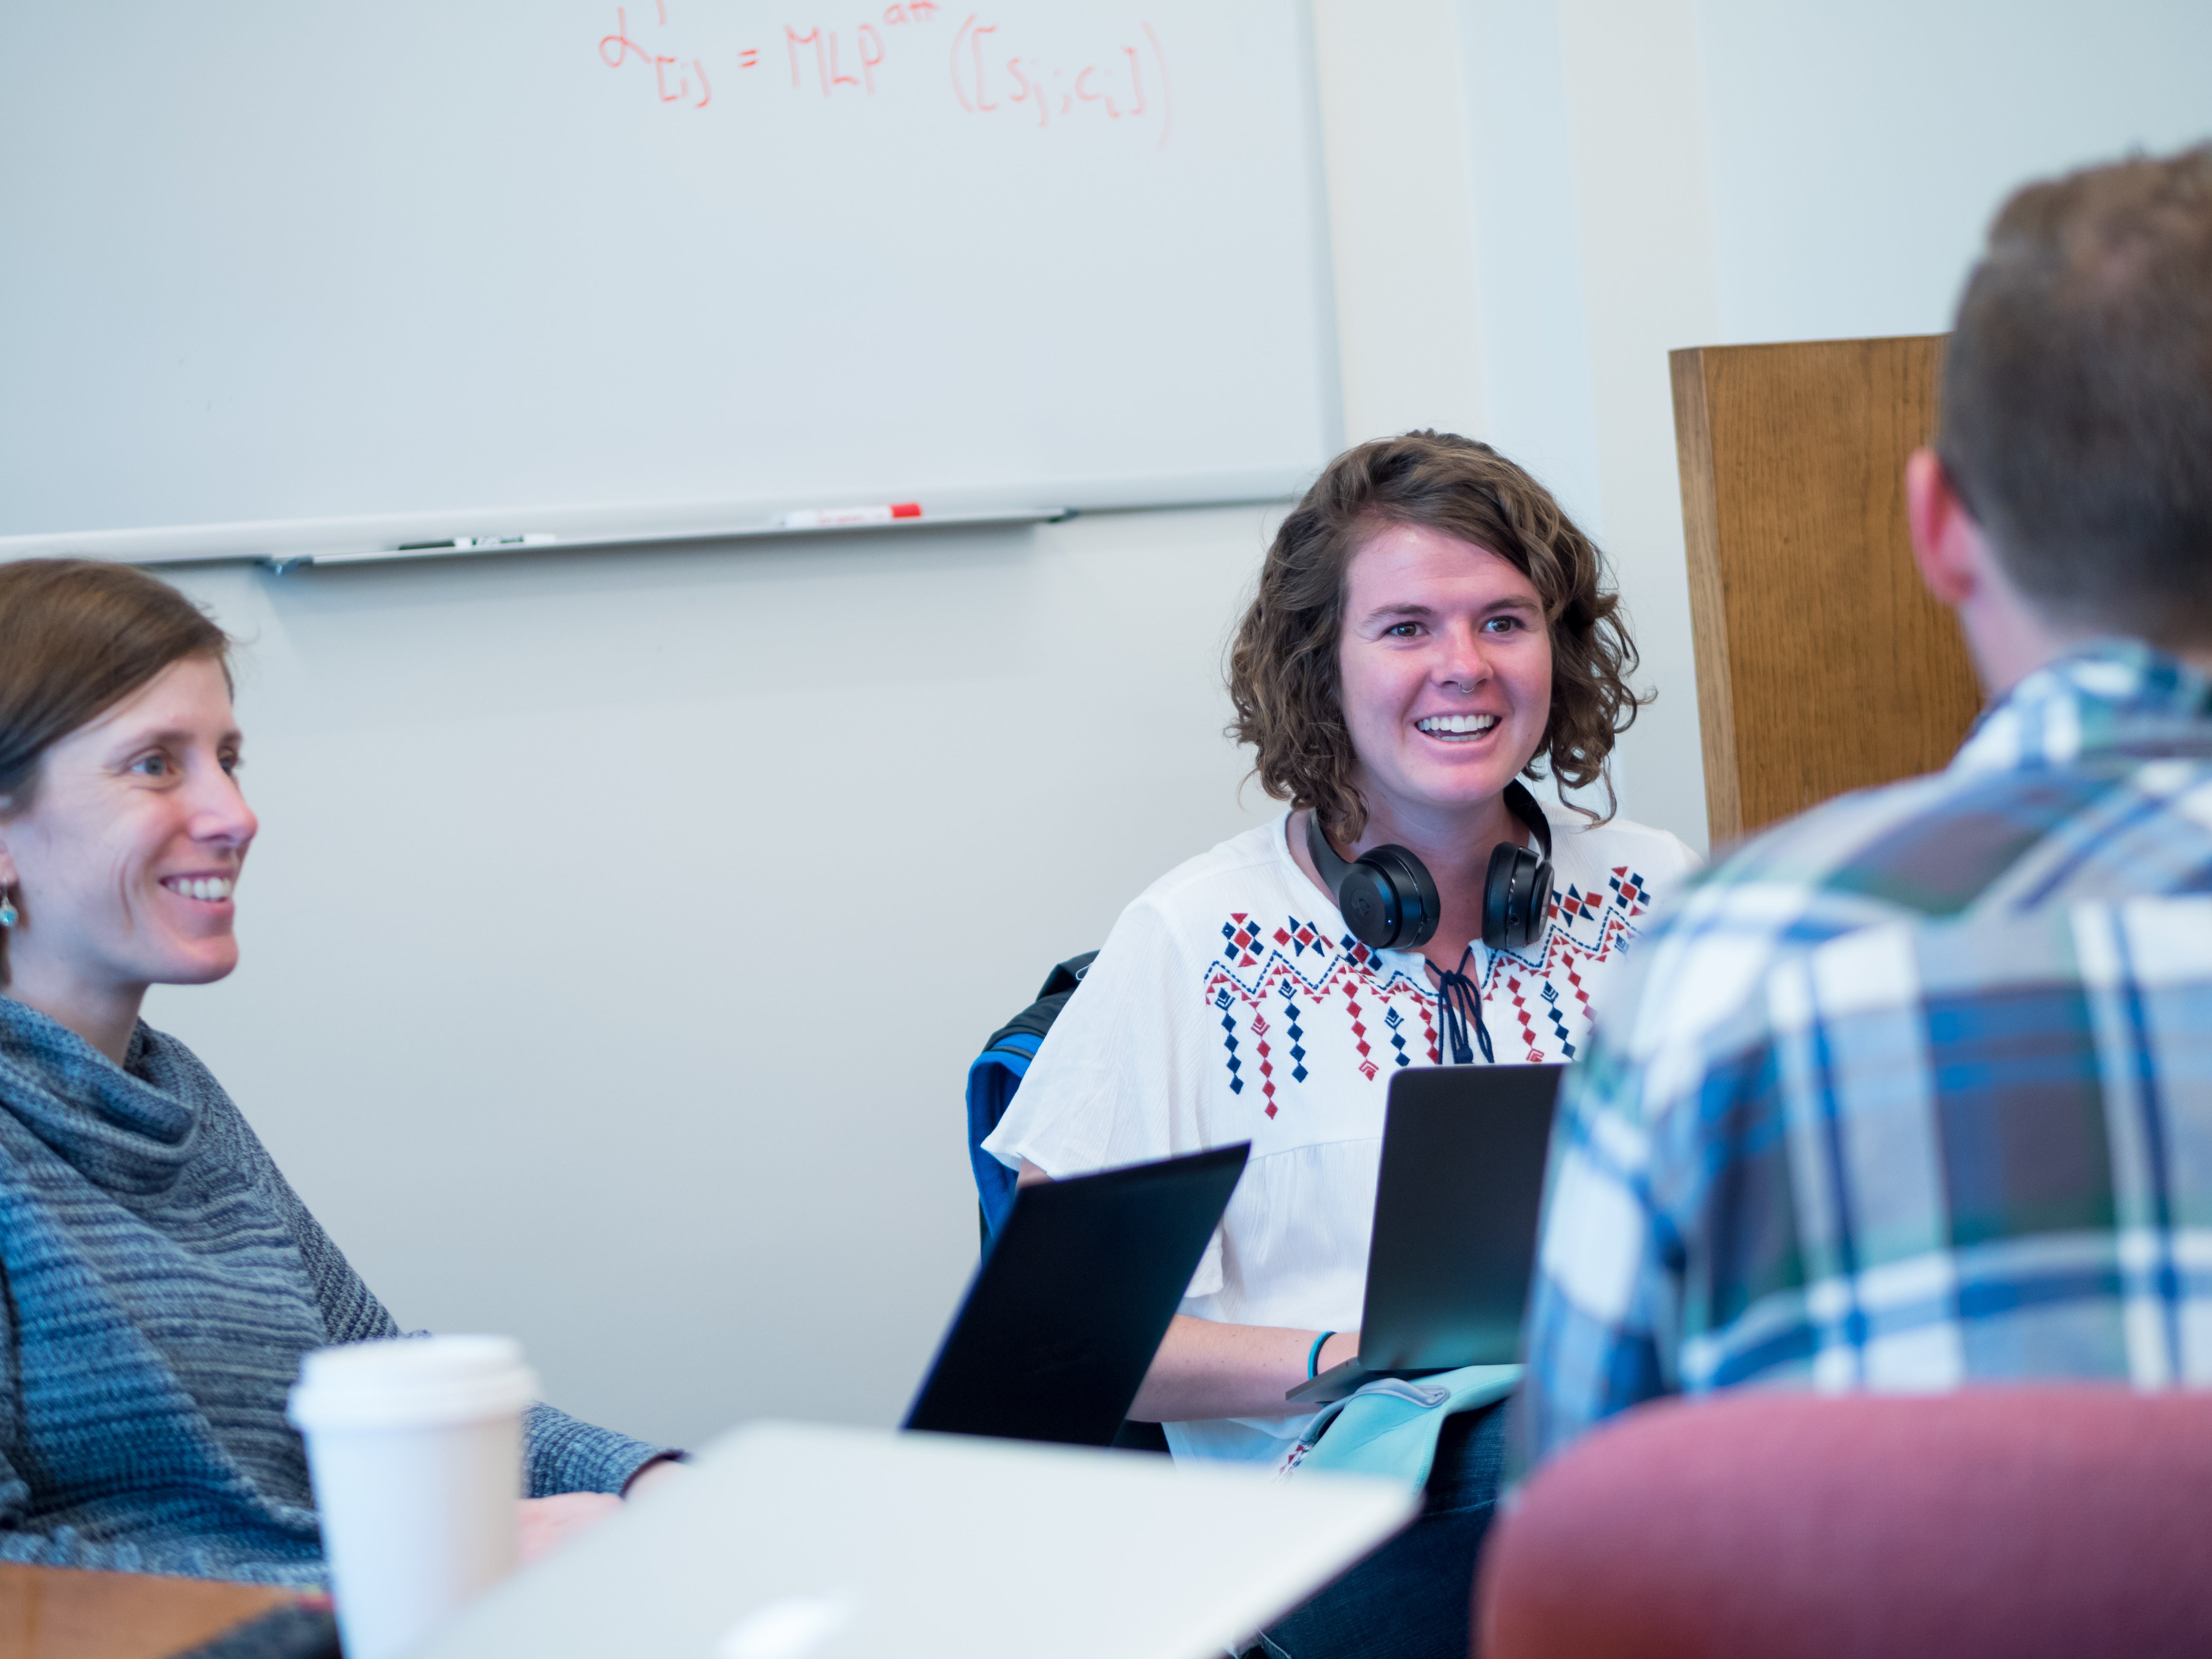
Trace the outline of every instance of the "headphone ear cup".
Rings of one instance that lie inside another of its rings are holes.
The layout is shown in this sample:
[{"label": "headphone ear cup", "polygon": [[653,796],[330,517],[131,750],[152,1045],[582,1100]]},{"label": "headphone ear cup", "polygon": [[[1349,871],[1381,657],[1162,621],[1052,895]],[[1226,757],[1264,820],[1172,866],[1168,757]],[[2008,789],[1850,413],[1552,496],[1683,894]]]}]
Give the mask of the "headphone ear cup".
[{"label": "headphone ear cup", "polygon": [[1396,927],[1381,948],[1414,949],[1433,938],[1440,921],[1441,902],[1434,881],[1419,859],[1407,848],[1395,844],[1386,844],[1370,850],[1358,863],[1373,869],[1391,888],[1395,901]]},{"label": "headphone ear cup", "polygon": [[1317,866],[1330,875],[1339,909],[1354,938],[1376,949],[1415,948],[1433,936],[1440,917],[1440,904],[1434,884],[1420,860],[1405,848],[1390,844],[1376,848],[1346,866],[1314,830],[1312,844]]},{"label": "headphone ear cup", "polygon": [[1539,856],[1531,880],[1526,924],[1526,943],[1532,946],[1540,941],[1547,925],[1553,886],[1553,868],[1548,860]]},{"label": "headphone ear cup", "polygon": [[1395,888],[1383,871],[1363,858],[1346,867],[1337,886],[1338,906],[1354,937],[1375,949],[1390,948],[1401,926],[1401,908]]},{"label": "headphone ear cup", "polygon": [[1502,843],[1493,849],[1486,876],[1483,920],[1483,941],[1491,951],[1524,949],[1537,940],[1547,919],[1552,888],[1552,872],[1548,860],[1528,848]]}]

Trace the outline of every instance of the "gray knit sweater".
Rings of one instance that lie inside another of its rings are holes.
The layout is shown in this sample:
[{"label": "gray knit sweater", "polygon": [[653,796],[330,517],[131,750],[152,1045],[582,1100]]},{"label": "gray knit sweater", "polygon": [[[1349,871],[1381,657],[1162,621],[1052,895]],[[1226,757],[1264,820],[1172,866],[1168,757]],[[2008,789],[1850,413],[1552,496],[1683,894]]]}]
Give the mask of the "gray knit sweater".
[{"label": "gray knit sweater", "polygon": [[[216,1081],[180,1042],[140,1024],[121,1069],[64,1027],[19,1003],[0,996],[0,1560],[312,1585],[324,1574],[301,1440],[283,1418],[286,1393],[306,1350],[397,1334],[398,1328],[303,1206]],[[529,1492],[617,1491],[640,1466],[665,1449],[581,1423],[541,1404],[526,1421]]]}]

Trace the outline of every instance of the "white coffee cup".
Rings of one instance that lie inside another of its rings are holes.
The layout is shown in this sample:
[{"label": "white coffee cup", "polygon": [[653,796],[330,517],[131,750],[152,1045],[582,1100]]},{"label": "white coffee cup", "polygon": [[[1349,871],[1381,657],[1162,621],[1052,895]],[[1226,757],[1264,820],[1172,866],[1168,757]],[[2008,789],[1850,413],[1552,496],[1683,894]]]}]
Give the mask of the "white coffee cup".
[{"label": "white coffee cup", "polygon": [[289,1397],[289,1419],[303,1432],[343,1643],[348,1659],[398,1659],[463,1604],[511,1571],[517,1563],[521,1471],[521,1413],[537,1393],[537,1381],[514,1339],[485,1335],[441,1335],[346,1345],[307,1353]]}]

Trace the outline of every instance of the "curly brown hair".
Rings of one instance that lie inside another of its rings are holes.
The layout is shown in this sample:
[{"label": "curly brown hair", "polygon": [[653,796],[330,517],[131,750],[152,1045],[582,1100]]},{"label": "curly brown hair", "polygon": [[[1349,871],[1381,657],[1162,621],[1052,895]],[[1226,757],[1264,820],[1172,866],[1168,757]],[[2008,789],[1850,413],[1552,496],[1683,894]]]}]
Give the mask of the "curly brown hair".
[{"label": "curly brown hair", "polygon": [[1426,429],[1361,445],[1334,459],[1279,528],[1229,654],[1228,684],[1236,714],[1228,735],[1256,749],[1254,772],[1269,795],[1319,813],[1325,833],[1348,846],[1364,832],[1369,809],[1353,781],[1356,757],[1340,703],[1340,665],[1346,569],[1352,556],[1379,528],[1394,524],[1431,527],[1501,556],[1528,576],[1544,603],[1553,648],[1551,708],[1544,738],[1523,775],[1541,779],[1544,758],[1567,787],[1605,786],[1607,812],[1574,808],[1595,823],[1609,821],[1618,805],[1607,764],[1615,740],[1649,700],[1626,683],[1639,662],[1600,551],[1534,477],[1484,443]]}]

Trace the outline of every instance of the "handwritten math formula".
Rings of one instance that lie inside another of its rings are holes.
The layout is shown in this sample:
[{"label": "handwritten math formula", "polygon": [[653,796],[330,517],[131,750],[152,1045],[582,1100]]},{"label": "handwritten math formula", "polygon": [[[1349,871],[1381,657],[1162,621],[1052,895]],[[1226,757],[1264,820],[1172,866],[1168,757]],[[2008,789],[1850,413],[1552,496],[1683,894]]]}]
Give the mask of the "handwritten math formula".
[{"label": "handwritten math formula", "polygon": [[970,117],[1046,131],[1086,122],[1150,134],[1164,146],[1173,131],[1173,102],[1167,55],[1150,23],[1140,21],[1128,39],[1099,42],[1091,50],[1073,53],[1035,41],[980,13],[967,13],[955,24],[949,10],[930,0],[901,0],[862,20],[784,21],[779,33],[754,45],[720,52],[713,67],[671,21],[671,0],[642,0],[615,8],[614,27],[596,41],[599,60],[662,106],[690,111],[707,110],[721,96],[871,100],[891,86],[932,87]]},{"label": "handwritten math formula", "polygon": [[1109,121],[1139,120],[1157,112],[1160,118],[1158,143],[1164,145],[1173,128],[1167,101],[1165,58],[1152,26],[1140,23],[1141,43],[1124,46],[1102,59],[1079,64],[1055,63],[1016,48],[1009,56],[995,39],[1000,28],[971,14],[960,27],[951,54],[952,89],[962,107],[974,114],[990,114],[1003,109],[1019,110],[1042,129],[1058,120],[1102,116]]}]

